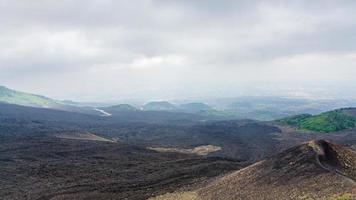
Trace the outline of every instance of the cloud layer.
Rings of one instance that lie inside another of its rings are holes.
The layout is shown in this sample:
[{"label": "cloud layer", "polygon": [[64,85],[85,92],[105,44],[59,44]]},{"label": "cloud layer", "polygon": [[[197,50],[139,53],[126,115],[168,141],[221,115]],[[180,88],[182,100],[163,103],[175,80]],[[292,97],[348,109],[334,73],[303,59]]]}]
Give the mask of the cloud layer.
[{"label": "cloud layer", "polygon": [[258,95],[284,95],[303,94],[310,96],[340,97],[340,92],[347,86],[349,91],[341,94],[345,97],[355,97],[356,73],[356,5],[356,1],[269,1],[188,1],[142,0],[138,1],[94,0],[80,1],[66,0],[60,1],[44,0],[38,1],[0,0],[0,84],[27,91],[39,93],[62,99],[68,98],[80,100],[100,101],[127,98],[187,98],[219,96]]}]

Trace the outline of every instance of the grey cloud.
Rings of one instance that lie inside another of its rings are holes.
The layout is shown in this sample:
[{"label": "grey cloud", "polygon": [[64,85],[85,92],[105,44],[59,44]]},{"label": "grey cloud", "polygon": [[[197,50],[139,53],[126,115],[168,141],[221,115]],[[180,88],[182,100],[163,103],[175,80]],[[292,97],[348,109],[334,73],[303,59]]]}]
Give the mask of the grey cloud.
[{"label": "grey cloud", "polygon": [[[330,71],[336,70],[330,65],[341,62],[345,69],[354,59],[346,59],[348,63],[344,63],[342,55],[355,54],[356,26],[356,1],[271,1],[247,1],[239,0],[217,1],[211,0],[197,1],[179,0],[175,1],[153,0],[132,1],[96,0],[81,1],[65,0],[61,1],[47,0],[36,1],[2,0],[0,4],[0,24],[0,77],[3,82],[22,89],[49,92],[52,85],[65,88],[72,83],[76,85],[70,95],[64,93],[53,94],[59,97],[68,98],[76,91],[87,92],[86,96],[92,96],[93,89],[104,91],[95,93],[94,96],[104,96],[135,95],[131,91],[140,91],[142,97],[146,94],[142,91],[154,91],[155,95],[174,94],[177,90],[177,97],[188,86],[195,91],[210,91],[221,87],[228,91],[241,90],[237,85],[249,85],[258,87],[261,81],[272,81],[265,75],[276,74],[283,78],[282,65],[286,65],[292,71],[299,71],[293,60],[314,57],[309,55],[326,55],[315,57],[323,60],[329,55],[334,56],[337,61],[312,60],[318,65],[324,65],[324,69]],[[16,81],[30,74],[31,76],[26,84]],[[282,78],[276,78],[274,82],[283,81],[284,85],[292,84]],[[307,82],[319,82],[323,77],[315,77],[315,80],[301,80]],[[39,80],[49,81],[43,86],[37,89]],[[284,62],[275,67],[276,60],[288,60],[288,64]],[[79,80],[75,81],[68,79],[67,73]],[[343,78],[335,75],[334,79],[341,82]],[[61,86],[54,82],[69,82]],[[86,83],[85,87],[79,84],[81,80]],[[261,75],[255,76],[256,68]],[[356,71],[347,72],[356,75]],[[308,66],[309,62],[302,65]]]}]

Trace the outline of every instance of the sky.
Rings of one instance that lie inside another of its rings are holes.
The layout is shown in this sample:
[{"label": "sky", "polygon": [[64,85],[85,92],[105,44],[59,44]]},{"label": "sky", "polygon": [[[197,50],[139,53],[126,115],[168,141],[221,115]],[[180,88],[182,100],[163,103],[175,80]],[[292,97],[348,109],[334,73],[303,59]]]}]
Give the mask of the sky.
[{"label": "sky", "polygon": [[309,98],[356,98],[356,1],[350,0],[299,0],[281,1],[226,0],[222,1],[210,0],[80,0],[0,0],[0,84],[18,90],[45,95],[53,98],[86,101],[112,101],[126,99],[178,99],[268,95]]}]

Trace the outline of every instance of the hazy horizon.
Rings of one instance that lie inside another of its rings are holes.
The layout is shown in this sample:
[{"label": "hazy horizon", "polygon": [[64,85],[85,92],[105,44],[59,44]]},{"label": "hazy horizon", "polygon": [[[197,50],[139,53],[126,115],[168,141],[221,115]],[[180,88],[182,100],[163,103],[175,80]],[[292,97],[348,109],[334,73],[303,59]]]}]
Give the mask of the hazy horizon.
[{"label": "hazy horizon", "polygon": [[356,46],[356,1],[234,1],[165,1],[161,0],[123,1],[52,1],[48,0],[38,1],[5,0],[0,2],[1,23],[0,42],[0,84],[13,89],[64,100],[106,102],[127,99],[167,100],[172,99],[197,99],[221,97],[258,96],[273,96],[307,98],[356,98]]}]

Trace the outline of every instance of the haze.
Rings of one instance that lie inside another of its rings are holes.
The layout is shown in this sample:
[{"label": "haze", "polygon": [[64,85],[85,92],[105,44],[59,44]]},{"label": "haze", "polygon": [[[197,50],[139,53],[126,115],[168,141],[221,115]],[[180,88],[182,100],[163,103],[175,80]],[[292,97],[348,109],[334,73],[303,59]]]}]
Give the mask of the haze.
[{"label": "haze", "polygon": [[356,98],[356,1],[217,1],[153,1],[149,0],[135,1],[95,0],[77,1],[54,1],[44,0],[38,1],[0,0],[0,84],[19,90],[46,95],[54,98],[87,101],[108,101],[132,98],[153,99],[227,97],[246,95],[270,95],[315,98]]}]

